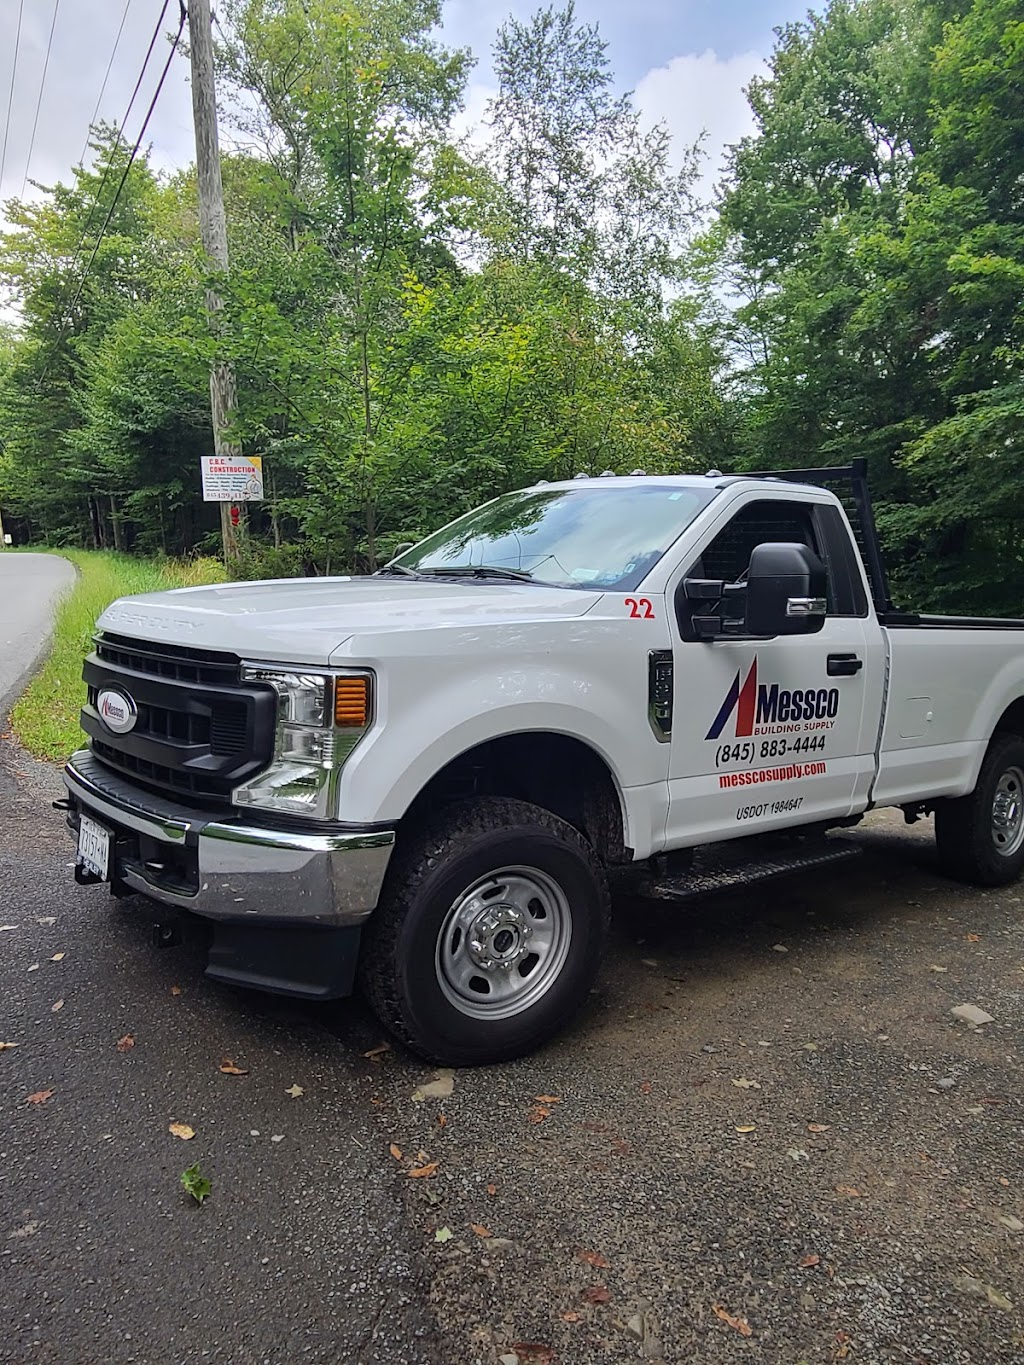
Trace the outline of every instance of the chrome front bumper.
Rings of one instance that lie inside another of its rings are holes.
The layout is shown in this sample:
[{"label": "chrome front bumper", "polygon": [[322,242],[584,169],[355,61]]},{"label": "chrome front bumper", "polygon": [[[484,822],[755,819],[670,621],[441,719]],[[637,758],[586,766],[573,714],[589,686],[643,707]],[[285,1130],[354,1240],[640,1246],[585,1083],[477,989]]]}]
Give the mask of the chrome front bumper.
[{"label": "chrome front bumper", "polygon": [[[115,837],[111,855],[113,877],[123,885],[156,900],[213,920],[256,924],[335,928],[361,925],[376,906],[395,841],[394,830],[369,829],[319,833],[268,828],[205,817],[121,781],[100,766],[88,749],[75,752],[63,773],[73,810],[81,810],[112,830]],[[176,868],[177,885],[169,885],[163,869],[169,864]],[[181,886],[181,868],[194,872],[193,886]]]}]

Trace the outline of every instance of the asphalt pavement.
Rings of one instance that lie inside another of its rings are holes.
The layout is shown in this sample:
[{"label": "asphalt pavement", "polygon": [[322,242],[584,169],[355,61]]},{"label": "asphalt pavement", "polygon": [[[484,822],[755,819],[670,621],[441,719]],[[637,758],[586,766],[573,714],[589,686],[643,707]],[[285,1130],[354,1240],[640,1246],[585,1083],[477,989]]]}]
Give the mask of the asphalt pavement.
[{"label": "asphalt pavement", "polygon": [[11,552],[0,549],[0,718],[4,717],[21,684],[46,646],[52,607],[59,596],[74,581],[75,569],[70,562],[55,555]]}]

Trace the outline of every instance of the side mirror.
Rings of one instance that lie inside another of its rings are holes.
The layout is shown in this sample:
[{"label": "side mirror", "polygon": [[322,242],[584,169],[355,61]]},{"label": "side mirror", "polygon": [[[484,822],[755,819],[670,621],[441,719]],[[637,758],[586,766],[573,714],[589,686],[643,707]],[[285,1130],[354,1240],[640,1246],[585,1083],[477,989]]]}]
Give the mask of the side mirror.
[{"label": "side mirror", "polygon": [[751,553],[746,581],[745,631],[748,635],[769,637],[816,633],[823,628],[827,611],[827,571],[821,559],[803,543],[769,543],[756,546]]},{"label": "side mirror", "polygon": [[398,558],[414,547],[416,542],[408,541],[397,543],[389,557],[389,562]]}]

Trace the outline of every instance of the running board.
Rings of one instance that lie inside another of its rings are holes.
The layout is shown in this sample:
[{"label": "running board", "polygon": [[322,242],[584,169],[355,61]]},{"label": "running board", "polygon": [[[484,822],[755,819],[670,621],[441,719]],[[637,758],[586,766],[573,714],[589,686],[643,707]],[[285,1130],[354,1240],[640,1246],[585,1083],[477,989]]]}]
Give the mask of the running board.
[{"label": "running board", "polygon": [[830,839],[819,843],[754,853],[748,848],[726,844],[706,847],[696,852],[691,869],[683,875],[638,878],[629,888],[629,893],[641,899],[683,902],[705,895],[723,892],[794,873],[817,869],[859,857],[863,851],[859,845],[839,839]]}]

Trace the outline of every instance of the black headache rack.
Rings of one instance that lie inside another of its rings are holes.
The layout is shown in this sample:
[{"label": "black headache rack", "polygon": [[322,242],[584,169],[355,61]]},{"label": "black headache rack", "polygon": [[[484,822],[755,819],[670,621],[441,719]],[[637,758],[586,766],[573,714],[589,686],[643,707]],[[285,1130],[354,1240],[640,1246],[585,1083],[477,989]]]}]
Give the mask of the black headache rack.
[{"label": "black headache rack", "polygon": [[894,613],[869,490],[866,458],[857,458],[847,466],[786,470],[777,470],[737,475],[733,477],[783,481],[827,487],[838,496],[846,512],[867,571],[873,601],[877,614],[884,620]]},{"label": "black headache rack", "polygon": [[887,575],[878,535],[868,483],[866,458],[856,458],[848,466],[787,470],[777,470],[735,475],[728,477],[782,481],[826,487],[835,492],[846,512],[867,571],[873,601],[880,623],[888,628],[975,629],[1024,629],[1024,618],[987,618],[935,615],[904,611],[895,608],[890,597]]}]

